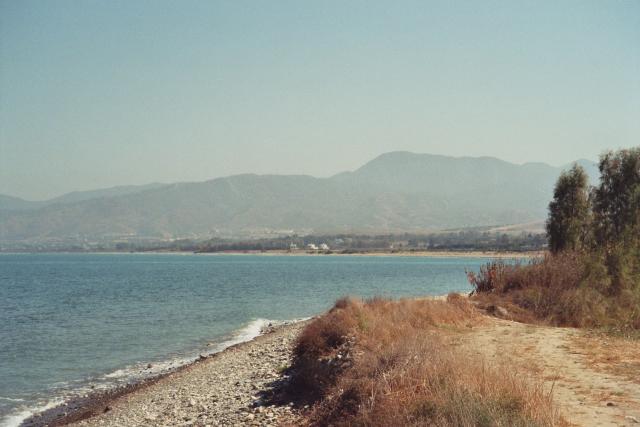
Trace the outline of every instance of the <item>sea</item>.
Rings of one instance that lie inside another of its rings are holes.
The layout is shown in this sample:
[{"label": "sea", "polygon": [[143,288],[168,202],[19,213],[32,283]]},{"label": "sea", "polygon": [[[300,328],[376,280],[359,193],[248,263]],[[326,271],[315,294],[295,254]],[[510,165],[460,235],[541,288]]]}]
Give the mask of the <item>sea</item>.
[{"label": "sea", "polygon": [[252,339],[268,324],[314,316],[330,308],[336,299],[345,296],[367,297],[380,296],[394,298],[444,294],[454,291],[470,292],[464,270],[477,270],[488,258],[365,256],[210,255],[200,254],[73,254],[53,253],[49,254],[0,254],[0,426],[16,426],[29,416],[95,390],[107,389],[169,371],[194,360],[200,355],[217,352],[233,344]]}]

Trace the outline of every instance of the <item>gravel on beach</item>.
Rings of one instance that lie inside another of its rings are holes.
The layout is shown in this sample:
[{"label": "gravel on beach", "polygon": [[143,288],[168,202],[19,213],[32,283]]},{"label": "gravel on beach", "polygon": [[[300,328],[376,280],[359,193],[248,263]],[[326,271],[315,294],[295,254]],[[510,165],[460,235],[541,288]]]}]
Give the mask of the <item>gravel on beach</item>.
[{"label": "gravel on beach", "polygon": [[214,355],[203,359],[148,386],[119,397],[108,403],[99,414],[73,424],[79,426],[248,426],[300,425],[303,421],[291,403],[272,404],[264,399],[275,385],[283,380],[283,371],[291,365],[292,349],[296,338],[307,322],[295,322],[268,328],[267,332],[251,341],[234,346]]}]

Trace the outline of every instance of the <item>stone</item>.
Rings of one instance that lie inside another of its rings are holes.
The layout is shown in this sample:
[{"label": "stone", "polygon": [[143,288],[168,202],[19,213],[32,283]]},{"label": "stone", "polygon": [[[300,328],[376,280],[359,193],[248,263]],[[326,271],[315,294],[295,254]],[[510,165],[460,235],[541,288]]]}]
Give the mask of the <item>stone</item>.
[{"label": "stone", "polygon": [[488,313],[494,315],[498,317],[504,318],[509,316],[509,312],[503,307],[495,305],[491,305],[486,308]]},{"label": "stone", "polygon": [[[297,416],[294,403],[267,407],[260,397],[272,387],[271,381],[275,379],[286,381],[288,376],[280,374],[279,367],[291,364],[291,346],[301,326],[282,332],[280,325],[276,324],[270,337],[226,350],[213,356],[198,355],[196,362],[207,358],[207,364],[195,363],[192,367],[177,374],[171,374],[156,386],[136,391],[124,400],[126,404],[113,408],[103,403],[103,411],[110,413],[95,417],[95,421],[84,425],[118,427],[126,425],[167,426],[193,425],[214,427],[237,425],[241,426],[294,425]],[[149,369],[161,367],[154,364],[141,364],[140,373],[148,375],[152,373]],[[339,349],[343,362],[349,354],[343,349]],[[138,400],[139,394],[145,398]]]}]

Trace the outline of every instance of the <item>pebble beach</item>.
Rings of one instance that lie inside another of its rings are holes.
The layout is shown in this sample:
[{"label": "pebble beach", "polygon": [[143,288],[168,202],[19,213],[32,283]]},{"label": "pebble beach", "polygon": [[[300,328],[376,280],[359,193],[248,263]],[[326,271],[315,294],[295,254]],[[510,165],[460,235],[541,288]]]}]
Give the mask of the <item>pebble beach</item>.
[{"label": "pebble beach", "polygon": [[39,425],[110,426],[255,426],[299,425],[302,420],[292,402],[281,402],[274,404],[268,397],[281,382],[286,380],[285,370],[291,363],[293,346],[296,338],[306,322],[302,321],[267,327],[261,335],[250,341],[230,347],[219,353],[201,359],[179,370],[124,393],[118,393],[110,398],[101,397],[91,400],[73,413],[59,412],[35,417],[27,421],[24,425],[35,426]]}]

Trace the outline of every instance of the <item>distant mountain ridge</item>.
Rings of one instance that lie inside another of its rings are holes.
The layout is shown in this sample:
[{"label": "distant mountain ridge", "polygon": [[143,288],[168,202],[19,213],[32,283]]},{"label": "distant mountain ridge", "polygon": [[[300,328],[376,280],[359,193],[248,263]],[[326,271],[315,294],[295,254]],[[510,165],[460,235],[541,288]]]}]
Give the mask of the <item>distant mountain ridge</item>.
[{"label": "distant mountain ridge", "polygon": [[66,203],[71,203],[105,197],[112,197],[141,192],[146,190],[158,188],[167,185],[159,183],[152,183],[144,185],[135,185],[119,186],[103,189],[84,191],[75,191],[44,201],[28,201],[17,197],[0,194],[0,210],[25,210],[36,209],[55,204]]},{"label": "distant mountain ridge", "polygon": [[[132,236],[153,238],[208,237],[222,233],[247,235],[257,231],[330,232],[376,232],[423,231],[448,228],[525,223],[544,219],[554,183],[562,169],[541,163],[514,164],[491,157],[453,157],[405,152],[391,152],[379,156],[353,172],[344,172],[328,178],[319,178],[303,175],[265,175],[243,174],[201,182],[118,187],[90,192],[71,193],[45,202],[28,202],[0,195],[0,241],[26,241],[69,238],[86,239]],[[595,183],[594,168],[587,169]]]}]

